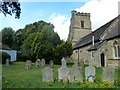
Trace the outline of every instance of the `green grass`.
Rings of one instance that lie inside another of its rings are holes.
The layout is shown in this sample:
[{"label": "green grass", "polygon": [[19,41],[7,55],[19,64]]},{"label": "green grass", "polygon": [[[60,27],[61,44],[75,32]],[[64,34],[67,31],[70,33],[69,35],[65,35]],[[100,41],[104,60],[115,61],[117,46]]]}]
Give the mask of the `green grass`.
[{"label": "green grass", "polygon": [[[48,82],[50,83],[42,82],[42,73],[41,73],[43,68],[48,67],[50,66],[48,65],[47,65],[44,67],[36,68],[34,64],[34,66],[32,66],[32,69],[26,70],[25,67],[25,62],[15,62],[14,64],[9,66],[3,65],[2,68],[2,73],[4,77],[2,84],[3,84],[3,88],[89,88],[93,87],[92,88],[96,86],[96,88],[101,88],[102,86],[102,83],[100,87],[99,85],[100,83],[99,80],[100,80],[102,76],[101,77],[102,73],[102,68],[100,68],[96,67],[96,83],[92,83],[92,84],[87,82],[85,83],[86,82],[80,83],[68,83],[58,82],[58,71],[57,71],[60,66],[61,65],[55,65],[54,72],[54,77],[55,81],[54,83]],[[109,87],[118,87],[120,84],[120,82],[118,86],[118,84],[116,84],[118,81],[118,69],[116,69],[115,76],[115,82],[116,82],[115,85]],[[84,77],[84,72],[85,68],[87,65],[84,65],[83,69],[82,73],[83,71],[83,75]],[[69,67],[70,67],[74,64],[69,63],[71,64],[66,65]],[[104,88],[106,86],[104,85],[103,85]]]}]

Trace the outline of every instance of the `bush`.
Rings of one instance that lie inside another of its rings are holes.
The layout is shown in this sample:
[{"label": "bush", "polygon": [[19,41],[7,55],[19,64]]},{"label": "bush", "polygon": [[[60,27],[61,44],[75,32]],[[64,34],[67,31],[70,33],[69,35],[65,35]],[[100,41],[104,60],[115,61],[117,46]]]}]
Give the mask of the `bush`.
[{"label": "bush", "polygon": [[2,55],[2,60],[1,60],[3,65],[4,64],[6,63],[6,59],[9,58],[10,60],[10,55],[8,53],[4,52],[0,52],[0,55]]}]

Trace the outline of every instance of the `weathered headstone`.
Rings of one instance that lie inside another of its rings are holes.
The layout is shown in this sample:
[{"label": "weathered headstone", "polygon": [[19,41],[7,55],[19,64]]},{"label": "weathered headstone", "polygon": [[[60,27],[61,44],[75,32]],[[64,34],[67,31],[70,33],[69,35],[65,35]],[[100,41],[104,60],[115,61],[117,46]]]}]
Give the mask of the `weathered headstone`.
[{"label": "weathered headstone", "polygon": [[6,65],[9,66],[9,59],[7,57],[6,61]]},{"label": "weathered headstone", "polygon": [[45,66],[45,59],[42,59],[40,62],[41,67],[42,66]]},{"label": "weathered headstone", "polygon": [[62,63],[62,67],[66,67],[66,59],[63,57],[61,61]]},{"label": "weathered headstone", "polygon": [[73,82],[82,82],[83,81],[82,72],[81,70],[83,69],[81,68],[77,65],[75,65],[77,64],[73,65],[70,71],[70,80],[68,81]]},{"label": "weathered headstone", "polygon": [[66,67],[60,67],[62,68],[58,68],[58,77],[59,81],[64,81],[67,82],[65,81],[70,79],[70,69]]},{"label": "weathered headstone", "polygon": [[54,68],[54,63],[52,59],[49,63],[51,68]]},{"label": "weathered headstone", "polygon": [[45,82],[54,82],[53,70],[49,67],[46,67],[46,68],[42,70],[42,81]]},{"label": "weathered headstone", "polygon": [[115,69],[113,67],[107,66],[103,68],[102,79],[102,80],[106,80],[114,84],[114,77]]},{"label": "weathered headstone", "polygon": [[86,80],[88,80],[90,82],[94,82],[95,78],[95,67],[91,66],[89,66],[85,68],[85,76]]},{"label": "weathered headstone", "polygon": [[32,61],[28,60],[26,62],[25,68],[26,66],[26,69],[30,69],[32,65]]},{"label": "weathered headstone", "polygon": [[39,69],[40,65],[40,59],[37,59],[35,63],[36,63],[36,67],[38,67]]}]

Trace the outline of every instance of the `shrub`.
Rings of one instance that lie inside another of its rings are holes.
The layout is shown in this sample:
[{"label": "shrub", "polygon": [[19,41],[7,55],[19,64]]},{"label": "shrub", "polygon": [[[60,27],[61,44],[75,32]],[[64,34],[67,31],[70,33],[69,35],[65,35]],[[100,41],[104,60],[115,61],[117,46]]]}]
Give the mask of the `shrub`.
[{"label": "shrub", "polygon": [[2,51],[1,53],[0,51],[0,55],[2,55],[2,59],[1,57],[2,61],[1,59],[3,65],[4,64],[6,63],[6,59],[9,58],[10,60],[10,55],[7,53]]}]

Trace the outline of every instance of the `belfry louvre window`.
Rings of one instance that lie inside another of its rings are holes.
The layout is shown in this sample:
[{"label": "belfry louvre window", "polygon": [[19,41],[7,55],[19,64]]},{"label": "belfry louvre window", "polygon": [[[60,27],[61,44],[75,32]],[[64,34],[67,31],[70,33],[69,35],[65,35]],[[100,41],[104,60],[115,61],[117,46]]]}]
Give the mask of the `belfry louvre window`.
[{"label": "belfry louvre window", "polygon": [[81,21],[81,28],[84,28],[84,21]]}]

